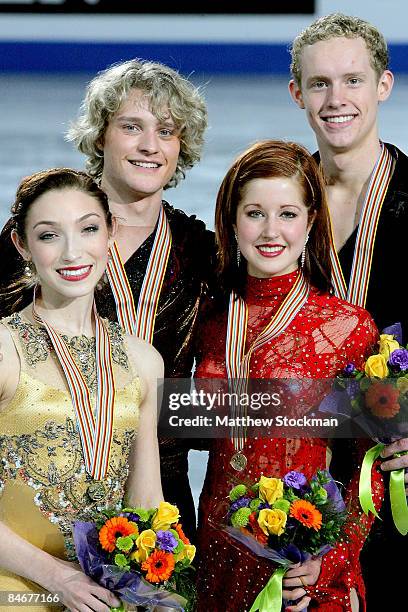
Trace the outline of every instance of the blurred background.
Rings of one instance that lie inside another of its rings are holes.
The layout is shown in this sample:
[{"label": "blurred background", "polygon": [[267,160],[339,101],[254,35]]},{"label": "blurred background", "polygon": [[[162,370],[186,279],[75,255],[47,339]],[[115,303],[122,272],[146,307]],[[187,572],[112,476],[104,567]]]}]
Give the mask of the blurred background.
[{"label": "blurred background", "polygon": [[[87,82],[100,70],[115,62],[137,57],[164,62],[189,77],[202,88],[208,103],[210,124],[202,161],[176,190],[166,191],[166,198],[176,206],[203,219],[212,228],[214,203],[219,184],[234,157],[249,144],[258,139],[281,138],[298,141],[314,151],[315,141],[304,115],[292,102],[287,91],[290,61],[288,47],[295,36],[316,17],[337,11],[367,19],[382,30],[390,46],[391,68],[396,73],[396,82],[392,96],[381,108],[381,137],[408,151],[408,123],[406,119],[408,92],[408,3],[404,0],[292,0],[277,2],[235,0],[236,13],[227,13],[227,2],[208,0],[193,11],[189,1],[173,0],[170,13],[169,3],[155,2],[155,14],[144,12],[134,0],[0,0],[0,224],[6,221],[17,185],[22,177],[37,170],[57,166],[83,167],[84,159],[64,139],[64,132],[77,113]],[[200,489],[206,460],[202,452],[191,455],[191,475],[196,499]]]}]

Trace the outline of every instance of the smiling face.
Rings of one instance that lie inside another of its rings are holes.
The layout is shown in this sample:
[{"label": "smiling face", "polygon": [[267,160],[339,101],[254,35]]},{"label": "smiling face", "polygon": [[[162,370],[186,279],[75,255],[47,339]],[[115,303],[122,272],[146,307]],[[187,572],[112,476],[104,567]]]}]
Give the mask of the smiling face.
[{"label": "smiling face", "polygon": [[369,53],[365,41],[361,38],[336,37],[305,46],[301,55],[301,88],[292,80],[289,87],[292,97],[300,107],[306,109],[308,120],[316,136],[320,151],[342,152],[361,147],[378,147],[378,136],[377,123],[378,103],[387,99],[391,91],[393,82],[392,74],[386,69],[379,79],[371,65]]},{"label": "smiling face", "polygon": [[50,190],[38,197],[31,205],[26,218],[24,243],[14,232],[12,238],[22,257],[33,260],[42,290],[42,296],[66,299],[81,297],[91,293],[104,272],[107,263],[109,240],[109,232],[104,211],[96,198],[76,189],[67,188],[59,190]]},{"label": "smiling face", "polygon": [[304,197],[299,180],[295,177],[290,178],[282,177],[281,178],[253,179],[245,185],[237,210],[236,224],[234,228],[236,232],[240,250],[247,263],[247,270],[250,275],[261,278],[265,278],[287,274],[297,269],[299,260],[309,231],[312,223],[309,219],[309,212],[304,202]]},{"label": "smiling face", "polygon": [[163,122],[153,115],[141,90],[134,89],[116,113],[111,117],[105,133],[103,145],[104,162],[101,186],[110,198],[116,202],[125,204],[154,196],[161,200],[162,191],[176,171],[180,148],[179,131],[176,127],[169,113]]}]

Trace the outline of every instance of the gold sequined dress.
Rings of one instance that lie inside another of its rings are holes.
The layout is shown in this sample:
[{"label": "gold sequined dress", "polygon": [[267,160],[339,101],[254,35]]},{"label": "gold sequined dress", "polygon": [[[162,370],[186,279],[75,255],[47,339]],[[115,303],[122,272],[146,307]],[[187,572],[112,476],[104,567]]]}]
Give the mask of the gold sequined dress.
[{"label": "gold sequined dress", "polygon": [[[115,402],[112,444],[107,475],[103,481],[96,481],[86,472],[75,414],[65,378],[45,329],[41,326],[32,324],[17,313],[1,321],[10,331],[20,358],[21,367],[19,383],[15,395],[7,407],[0,412],[0,519],[11,529],[34,545],[61,559],[76,560],[72,536],[72,523],[77,520],[87,520],[103,508],[119,506],[122,502],[128,470],[128,460],[131,444],[137,430],[140,400],[140,383],[128,357],[124,339],[117,323],[109,323],[115,381]],[[96,393],[95,339],[82,336],[64,337],[91,391],[92,400]],[[0,568],[0,591],[41,591],[38,586]],[[31,612],[55,609],[45,605],[28,608]]]}]

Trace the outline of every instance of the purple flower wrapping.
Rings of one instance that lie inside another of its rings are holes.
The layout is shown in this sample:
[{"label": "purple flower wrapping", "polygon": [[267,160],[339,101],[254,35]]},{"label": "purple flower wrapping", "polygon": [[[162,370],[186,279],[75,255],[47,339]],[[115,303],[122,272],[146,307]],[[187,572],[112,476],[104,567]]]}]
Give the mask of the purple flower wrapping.
[{"label": "purple flower wrapping", "polygon": [[[243,533],[240,529],[232,527],[226,527],[226,531],[231,537],[245,546],[256,555],[267,559],[282,566],[287,570],[301,562],[308,560],[312,556],[308,553],[302,552],[299,548],[292,544],[278,550],[272,549],[260,543],[254,538]],[[317,556],[321,556],[327,553],[332,548],[329,546],[323,546],[320,550]],[[283,600],[284,606],[296,602],[287,601]],[[308,608],[304,608],[301,612],[307,612]]]},{"label": "purple flower wrapping", "polygon": [[402,327],[400,322],[398,322],[384,328],[381,333],[384,334],[393,335],[397,341],[401,346],[402,342]]},{"label": "purple flower wrapping", "polygon": [[167,606],[183,612],[186,601],[178,595],[154,586],[145,580],[141,575],[134,571],[124,571],[111,563],[107,555],[101,550],[98,537],[98,532],[93,522],[75,522],[74,527],[74,541],[79,562],[83,571],[97,583],[113,592],[121,599],[126,602],[144,606]]}]

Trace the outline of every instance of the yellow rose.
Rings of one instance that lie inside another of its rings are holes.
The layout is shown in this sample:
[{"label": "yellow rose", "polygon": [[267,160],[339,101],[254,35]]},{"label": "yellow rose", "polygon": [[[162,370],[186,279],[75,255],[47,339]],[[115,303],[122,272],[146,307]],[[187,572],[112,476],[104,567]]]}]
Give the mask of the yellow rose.
[{"label": "yellow rose", "polygon": [[137,550],[131,553],[130,558],[131,560],[135,560],[137,562],[141,564],[143,562],[148,558],[149,554],[149,552],[140,548],[140,549]]},{"label": "yellow rose", "polygon": [[167,502],[160,502],[159,507],[156,514],[153,519],[152,524],[152,528],[156,531],[161,530],[165,530],[169,529],[172,524],[177,523],[180,516],[179,511],[177,507]]},{"label": "yellow rose", "polygon": [[176,555],[175,555],[174,559],[176,563],[180,561],[186,557],[189,559],[190,563],[192,562],[195,556],[196,552],[196,548],[194,545],[189,544],[185,545],[182,551]]},{"label": "yellow rose", "polygon": [[368,358],[365,365],[365,372],[367,376],[372,377],[384,378],[388,375],[389,371],[387,365],[387,361],[383,354],[376,354],[378,355],[373,355]]},{"label": "yellow rose", "polygon": [[404,376],[399,378],[398,377],[396,384],[397,388],[400,392],[402,394],[406,394],[408,391],[408,377]]},{"label": "yellow rose", "polygon": [[275,478],[269,478],[262,475],[259,482],[259,494],[261,498],[270,504],[272,504],[278,499],[283,498],[283,481],[279,479]]},{"label": "yellow rose", "polygon": [[155,548],[156,540],[157,537],[155,532],[151,528],[146,530],[142,531],[136,541],[137,548],[149,553],[153,549]]},{"label": "yellow rose", "polygon": [[381,334],[379,344],[379,352],[388,360],[391,353],[395,350],[401,348],[397,340],[395,340],[393,335],[385,334]]},{"label": "yellow rose", "polygon": [[287,520],[287,514],[281,510],[277,509],[262,509],[259,513],[258,519],[258,523],[263,532],[267,535],[272,534],[279,536],[283,533]]}]

